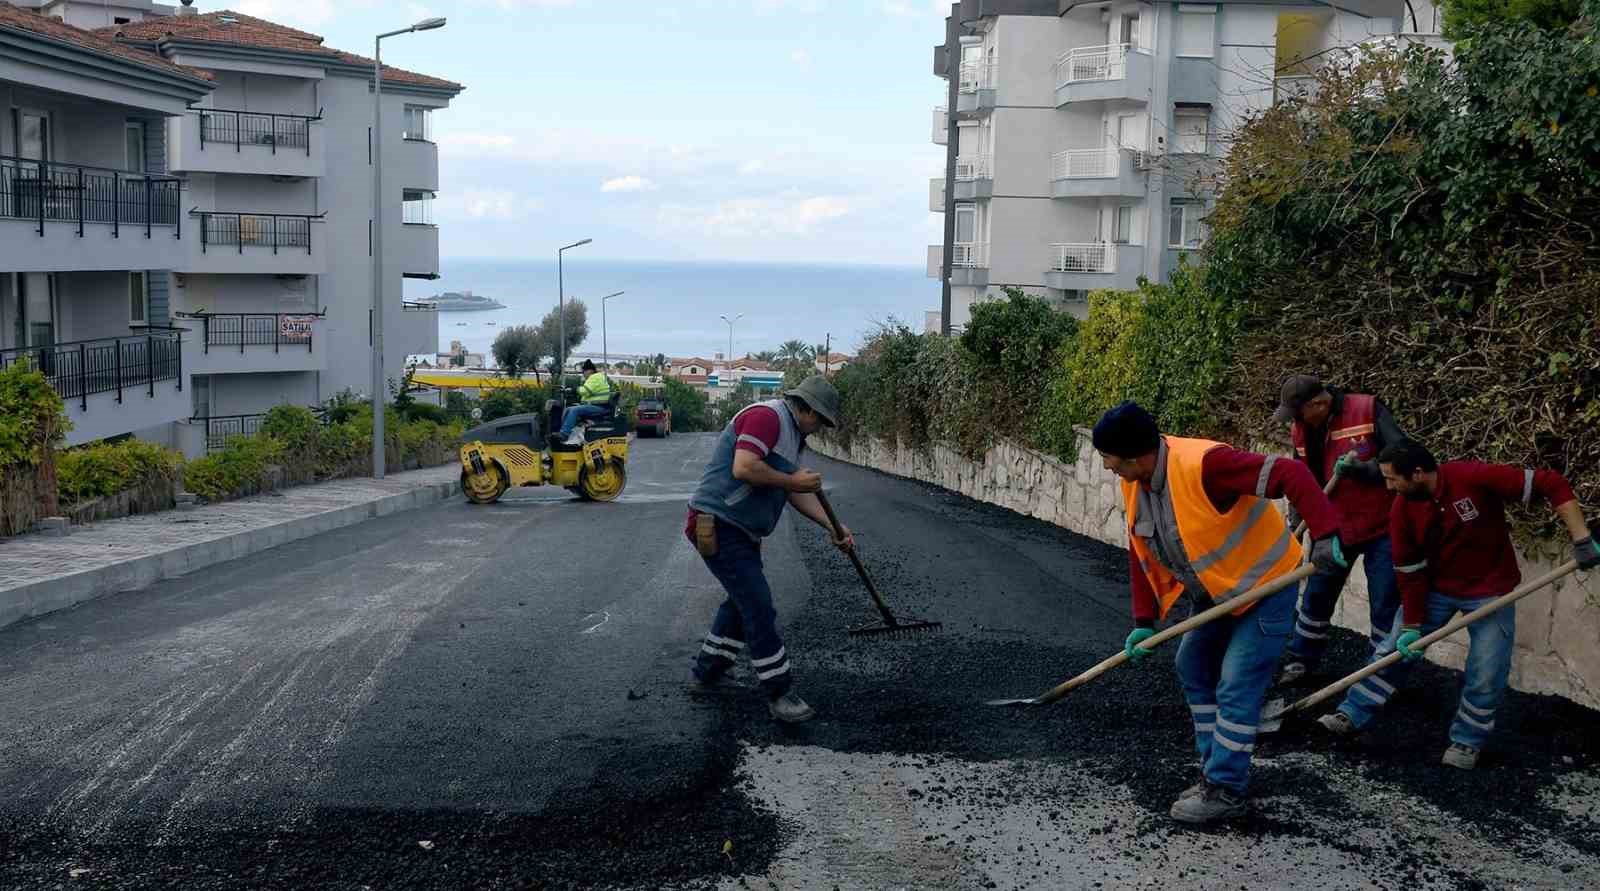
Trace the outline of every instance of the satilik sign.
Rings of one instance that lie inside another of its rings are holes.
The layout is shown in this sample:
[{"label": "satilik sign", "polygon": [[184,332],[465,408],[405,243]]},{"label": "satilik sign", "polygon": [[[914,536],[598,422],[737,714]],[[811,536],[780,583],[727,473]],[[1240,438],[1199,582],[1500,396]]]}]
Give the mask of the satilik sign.
[{"label": "satilik sign", "polygon": [[280,315],[279,320],[279,337],[286,339],[303,339],[308,338],[312,335],[313,325],[317,317],[312,315]]}]

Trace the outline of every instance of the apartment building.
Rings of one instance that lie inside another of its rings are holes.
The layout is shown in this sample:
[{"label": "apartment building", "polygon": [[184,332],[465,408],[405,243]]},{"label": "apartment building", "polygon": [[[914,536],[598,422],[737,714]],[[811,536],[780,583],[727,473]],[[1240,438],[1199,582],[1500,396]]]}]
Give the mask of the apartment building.
[{"label": "apartment building", "polygon": [[1181,254],[1198,249],[1205,239],[1204,220],[1228,137],[1242,120],[1292,92],[1309,88],[1315,66],[1338,49],[1406,33],[1437,33],[1436,12],[1428,3],[1397,0],[1280,0],[1273,2],[1152,3],[1135,0],[967,0],[952,5],[943,43],[934,49],[934,74],[946,81],[946,102],[933,110],[932,142],[947,147],[946,174],[929,182],[930,210],[946,214],[944,243],[928,249],[928,275],[947,280],[948,307],[929,314],[928,325],[961,330],[973,304],[1014,286],[1082,316],[1090,290],[1134,288],[1139,277],[1165,282]]},{"label": "apartment building", "polygon": [[[276,404],[314,405],[341,391],[371,392],[372,153],[383,151],[385,376],[398,381],[406,355],[437,353],[437,311],[403,302],[403,277],[437,278],[440,252],[430,204],[440,184],[431,117],[463,89],[456,83],[385,66],[383,145],[372,145],[372,61],[324,45],[322,37],[241,14],[166,7],[140,0],[53,0],[32,13],[5,7],[7,19],[143,64],[191,77],[197,88],[138,129],[145,153],[134,159],[134,117],[121,108],[106,108],[101,122],[82,113],[82,95],[51,81],[36,67],[1,73],[29,95],[44,92],[58,102],[49,113],[26,119],[27,133],[46,132],[43,150],[37,141],[4,143],[24,166],[106,159],[73,154],[65,134],[115,134],[131,148],[112,168],[140,164],[159,199],[151,216],[170,224],[160,263],[137,249],[144,275],[131,274],[121,301],[137,316],[141,288],[146,295],[142,330],[181,344],[175,357],[182,407],[132,421],[126,409],[74,418],[73,442],[132,432],[199,454],[231,434],[252,432],[261,414]],[[51,197],[41,239],[67,239],[66,269],[39,269],[33,245],[16,244],[17,257],[0,259],[30,296],[40,289],[68,292],[85,264],[98,270],[104,248],[78,233]],[[19,346],[59,362],[67,337],[106,337],[129,320],[98,314],[92,327],[40,332]]]}]

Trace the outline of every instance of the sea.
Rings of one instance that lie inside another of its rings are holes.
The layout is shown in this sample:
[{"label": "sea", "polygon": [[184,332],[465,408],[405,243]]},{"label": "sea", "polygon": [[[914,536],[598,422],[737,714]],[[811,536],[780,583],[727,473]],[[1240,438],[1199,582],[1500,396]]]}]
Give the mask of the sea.
[{"label": "sea", "polygon": [[[926,278],[922,267],[714,262],[668,262],[570,259],[562,265],[566,298],[584,300],[589,312],[590,335],[573,353],[624,355],[712,356],[729,349],[730,326],[720,318],[736,319],[731,331],[733,356],[772,350],[791,338],[822,345],[830,336],[834,351],[852,355],[868,334],[894,321],[921,332],[925,312],[940,307],[939,282]],[[440,350],[459,340],[469,351],[486,354],[498,332],[511,325],[535,325],[557,305],[557,267],[554,261],[444,258],[438,281],[406,280],[405,297],[414,299],[451,291],[468,291],[500,301],[507,308],[488,312],[439,312]],[[604,338],[600,297],[620,290],[624,294],[606,302]]]}]

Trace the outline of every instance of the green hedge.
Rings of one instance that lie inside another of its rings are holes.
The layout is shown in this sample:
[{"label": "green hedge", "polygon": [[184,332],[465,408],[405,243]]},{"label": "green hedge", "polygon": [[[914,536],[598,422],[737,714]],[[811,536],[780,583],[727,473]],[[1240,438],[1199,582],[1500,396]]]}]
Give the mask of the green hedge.
[{"label": "green hedge", "polygon": [[65,504],[76,504],[157,483],[169,483],[177,479],[184,466],[183,455],[158,445],[135,439],[128,439],[114,443],[98,443],[63,451],[56,456],[58,495]]},{"label": "green hedge", "polygon": [[0,535],[13,535],[29,530],[39,518],[55,515],[58,509],[55,480],[54,449],[70,429],[63,402],[44,376],[25,360],[0,368]]},{"label": "green hedge", "polygon": [[260,435],[230,437],[221,450],[188,463],[184,472],[185,488],[209,501],[218,501],[261,490],[270,484],[269,469],[278,463],[284,453],[284,445],[276,439]]}]

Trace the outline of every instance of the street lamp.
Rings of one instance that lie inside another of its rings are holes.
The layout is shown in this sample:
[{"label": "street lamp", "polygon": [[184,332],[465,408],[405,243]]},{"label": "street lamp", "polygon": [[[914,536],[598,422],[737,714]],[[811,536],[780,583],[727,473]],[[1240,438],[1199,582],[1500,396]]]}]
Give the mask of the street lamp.
[{"label": "street lamp", "polygon": [[603,361],[609,372],[609,356],[606,329],[606,302],[613,298],[623,295],[626,291],[619,291],[602,298],[602,326],[603,348]]},{"label": "street lamp", "polygon": [[383,351],[383,200],[382,175],[383,146],[382,135],[382,80],[381,41],[385,38],[418,31],[432,30],[446,26],[445,18],[428,18],[409,27],[380,34],[376,36],[373,69],[374,116],[372,140],[373,193],[372,300],[371,316],[372,338],[372,389],[373,431],[372,449],[374,478],[381,479],[385,477],[384,419],[385,385]]},{"label": "street lamp", "polygon": [[557,346],[556,378],[554,382],[559,393],[561,388],[565,370],[565,351],[566,347],[564,317],[564,279],[562,263],[562,254],[567,250],[592,243],[592,239],[586,238],[577,242],[565,246],[558,249],[558,303],[559,335],[560,341]]},{"label": "street lamp", "polygon": [[739,312],[733,319],[729,319],[727,315],[721,315],[720,318],[729,325],[729,344],[727,356],[727,361],[731,370],[732,361],[733,343],[733,333],[734,323],[741,319],[744,314]]}]

